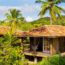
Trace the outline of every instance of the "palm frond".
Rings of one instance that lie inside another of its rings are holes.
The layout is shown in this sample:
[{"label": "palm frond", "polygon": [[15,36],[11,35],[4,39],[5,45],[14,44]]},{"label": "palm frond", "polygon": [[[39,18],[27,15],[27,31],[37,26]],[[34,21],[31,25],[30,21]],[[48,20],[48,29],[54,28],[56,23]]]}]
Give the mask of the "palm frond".
[{"label": "palm frond", "polygon": [[55,10],[56,15],[61,16],[63,11],[65,14],[65,10],[64,9],[60,7],[55,5],[54,8],[54,12]]},{"label": "palm frond", "polygon": [[55,7],[57,8],[63,12],[65,13],[65,9],[58,6]]},{"label": "palm frond", "polygon": [[49,8],[50,6],[48,2],[44,3],[41,7],[41,10],[39,14],[41,17],[44,15]]},{"label": "palm frond", "polygon": [[5,16],[6,16],[8,20],[12,19],[11,15],[8,13],[6,13]]}]

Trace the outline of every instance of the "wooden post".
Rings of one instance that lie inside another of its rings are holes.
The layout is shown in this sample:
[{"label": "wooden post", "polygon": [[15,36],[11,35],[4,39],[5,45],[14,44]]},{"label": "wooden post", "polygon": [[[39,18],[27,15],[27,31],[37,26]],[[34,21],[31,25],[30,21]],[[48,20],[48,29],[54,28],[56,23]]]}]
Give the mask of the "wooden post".
[{"label": "wooden post", "polygon": [[58,39],[57,38],[53,38],[53,41],[50,45],[50,51],[51,55],[56,54],[59,50],[59,46]]},{"label": "wooden post", "polygon": [[52,51],[53,47],[52,43],[50,43],[50,53],[52,56],[53,53],[53,49]]},{"label": "wooden post", "polygon": [[44,45],[45,41],[44,43],[45,39],[43,37],[43,53],[44,51]]},{"label": "wooden post", "polygon": [[34,62],[37,63],[37,57],[34,57]]}]

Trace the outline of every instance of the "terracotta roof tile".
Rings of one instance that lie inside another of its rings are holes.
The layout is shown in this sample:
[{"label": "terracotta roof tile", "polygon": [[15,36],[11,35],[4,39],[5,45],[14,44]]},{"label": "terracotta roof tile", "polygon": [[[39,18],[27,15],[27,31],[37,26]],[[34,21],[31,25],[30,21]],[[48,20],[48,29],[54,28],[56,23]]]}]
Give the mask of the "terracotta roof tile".
[{"label": "terracotta roof tile", "polygon": [[[31,36],[35,37],[42,36],[48,36],[46,37],[50,36],[54,36],[52,37],[57,36],[65,36],[65,26],[57,25],[44,25],[44,26],[30,30],[31,31],[25,31],[17,30],[14,34],[20,37],[28,36],[33,37]],[[10,29],[10,27],[4,26],[0,26],[0,35],[6,34]]]},{"label": "terracotta roof tile", "polygon": [[[0,26],[0,35],[2,35],[6,34],[10,31],[10,27],[6,26]],[[21,36],[25,36],[25,34],[26,32],[20,30],[16,30],[14,34],[13,35]]]},{"label": "terracotta roof tile", "polygon": [[65,26],[57,25],[44,25],[44,26],[34,29],[30,31],[29,32],[29,36],[65,36]]}]

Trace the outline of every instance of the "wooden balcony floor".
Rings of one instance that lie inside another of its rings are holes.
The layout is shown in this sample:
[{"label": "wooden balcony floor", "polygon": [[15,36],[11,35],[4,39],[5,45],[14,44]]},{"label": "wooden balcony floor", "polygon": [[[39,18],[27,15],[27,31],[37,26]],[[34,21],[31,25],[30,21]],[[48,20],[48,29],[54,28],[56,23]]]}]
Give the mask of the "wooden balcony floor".
[{"label": "wooden balcony floor", "polygon": [[38,52],[35,53],[31,51],[24,51],[24,55],[32,56],[43,57],[47,57],[52,56],[48,53]]}]

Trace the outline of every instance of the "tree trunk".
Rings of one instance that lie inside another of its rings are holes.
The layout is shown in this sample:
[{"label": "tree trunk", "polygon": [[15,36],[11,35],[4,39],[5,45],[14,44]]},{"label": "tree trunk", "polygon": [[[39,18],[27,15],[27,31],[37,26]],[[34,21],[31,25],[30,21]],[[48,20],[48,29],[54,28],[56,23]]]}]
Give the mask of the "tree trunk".
[{"label": "tree trunk", "polygon": [[50,19],[50,25],[53,25],[53,21],[51,16]]}]

